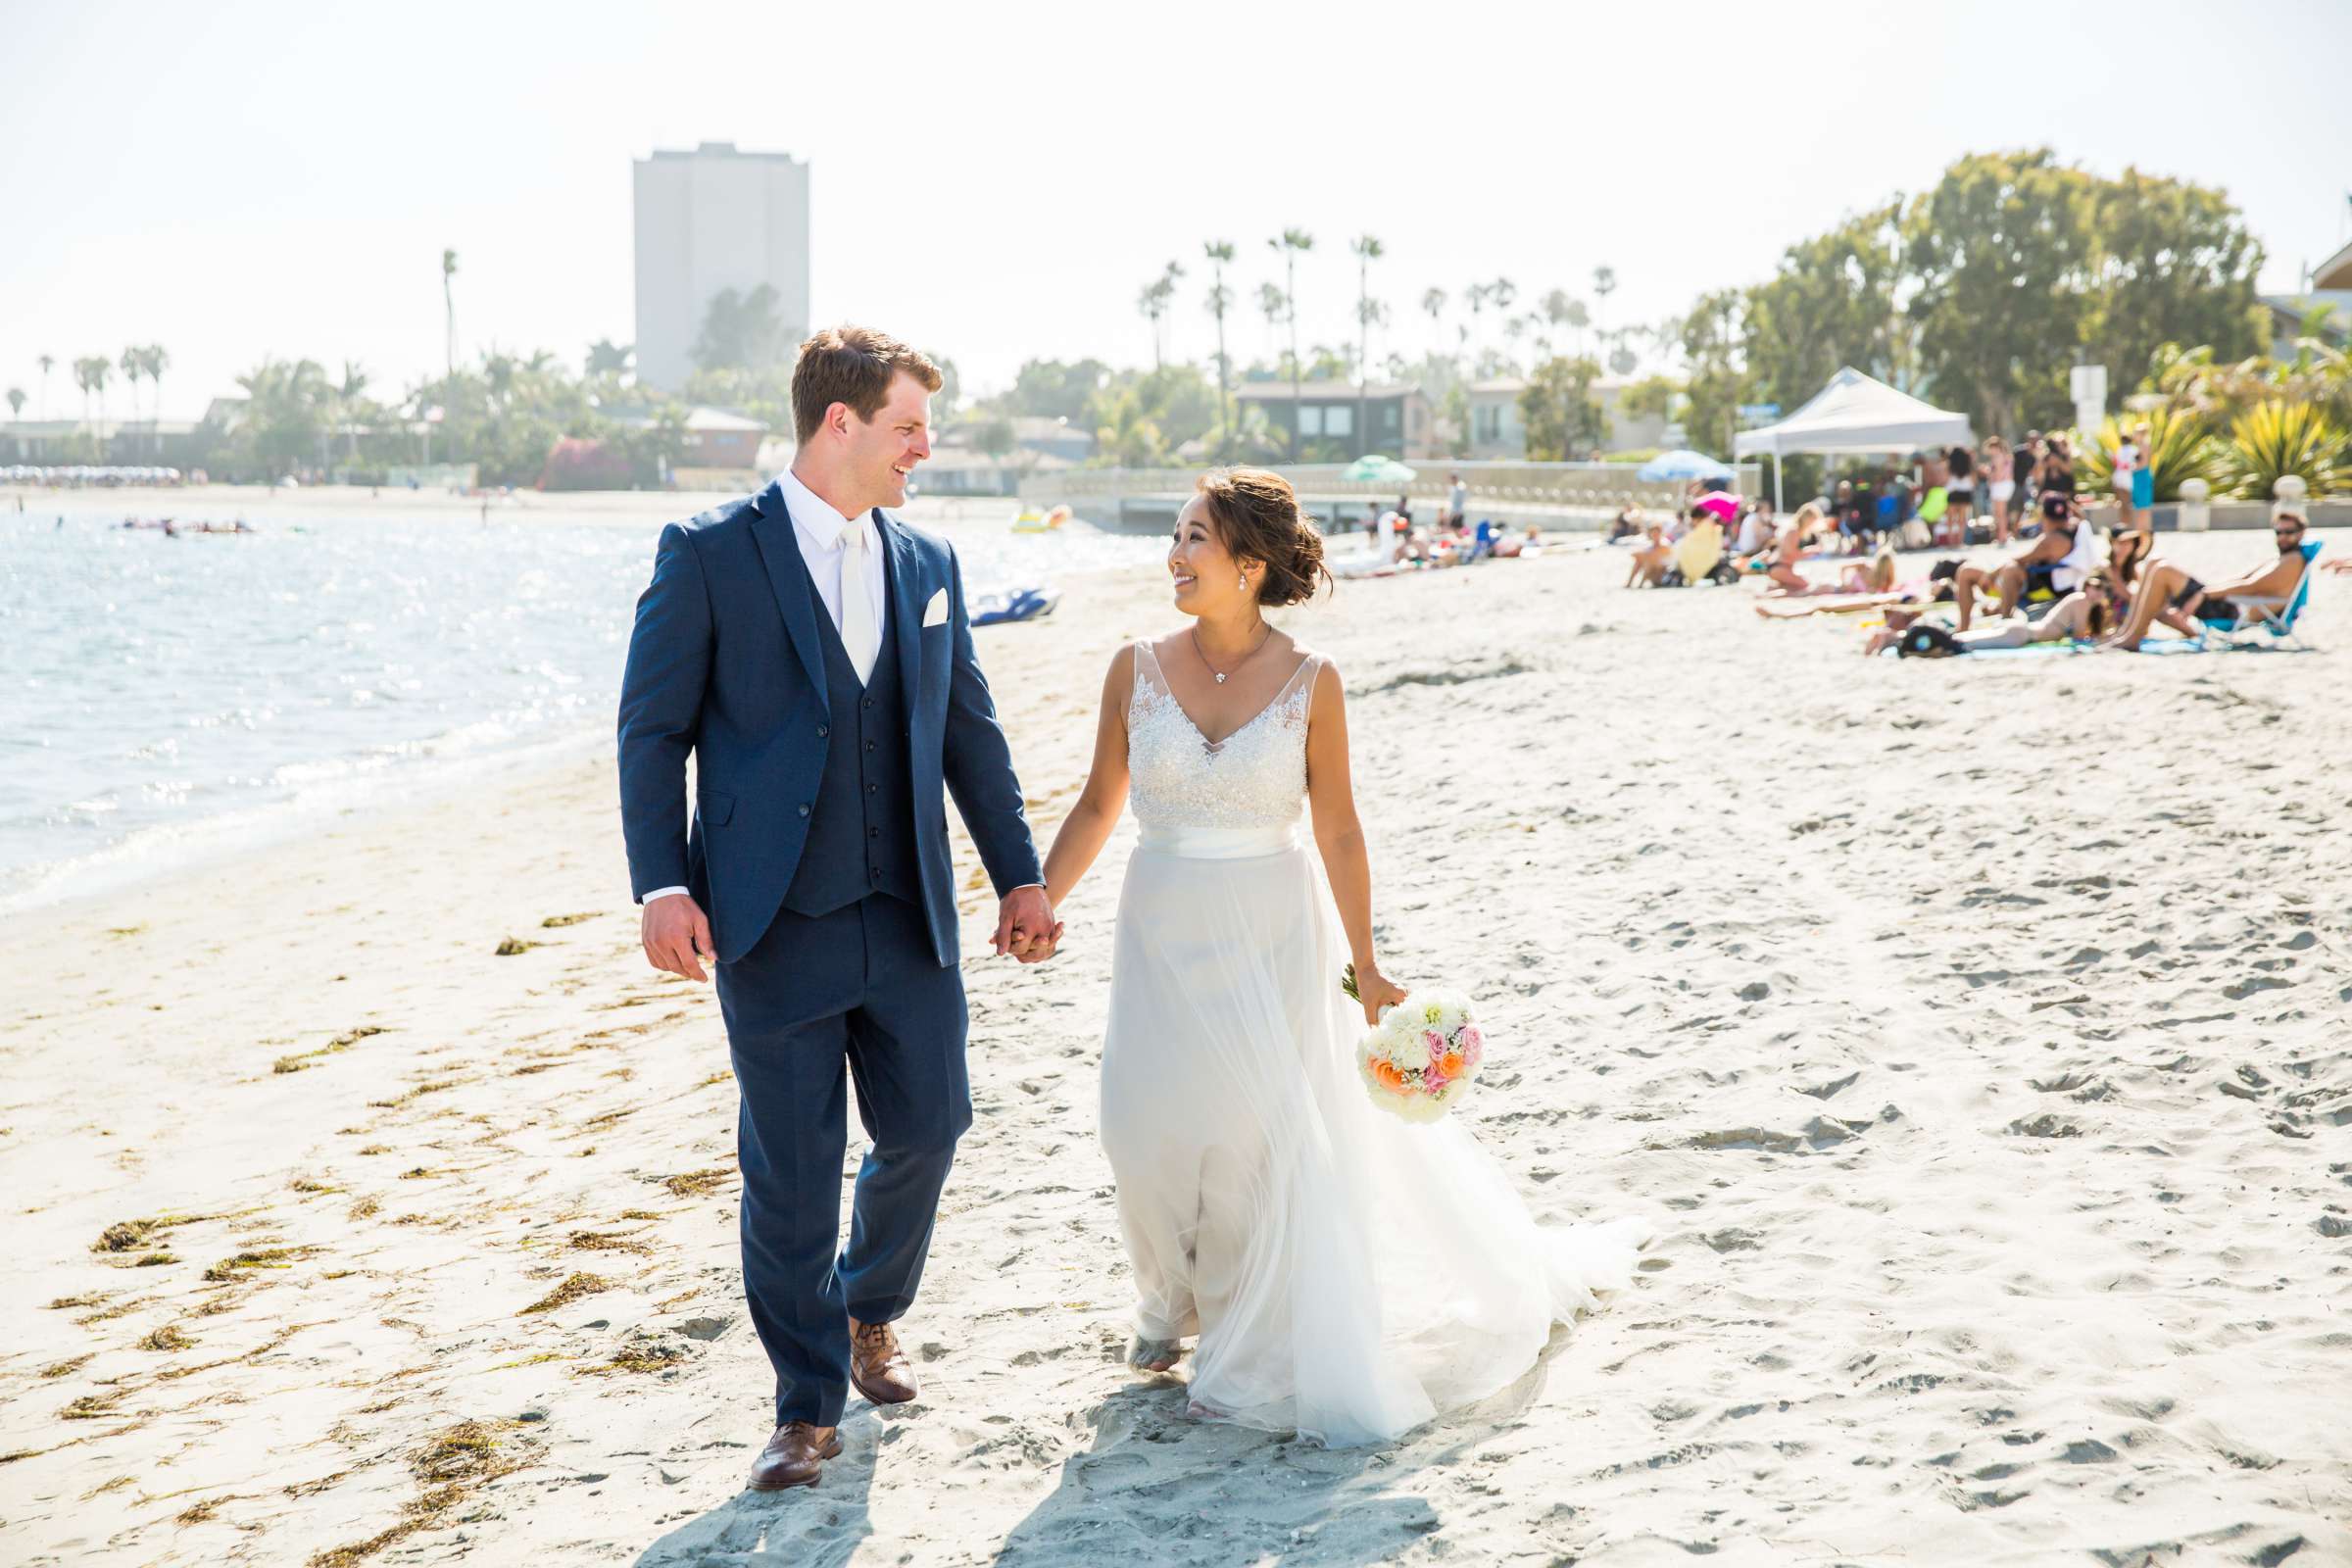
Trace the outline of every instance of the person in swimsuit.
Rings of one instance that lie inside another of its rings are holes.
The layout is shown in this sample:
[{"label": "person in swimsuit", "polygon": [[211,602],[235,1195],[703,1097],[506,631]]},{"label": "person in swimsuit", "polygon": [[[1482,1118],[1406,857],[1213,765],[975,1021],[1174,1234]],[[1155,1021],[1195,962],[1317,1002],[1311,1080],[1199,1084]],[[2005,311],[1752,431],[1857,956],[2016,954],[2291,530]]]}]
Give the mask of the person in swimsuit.
[{"label": "person in swimsuit", "polygon": [[2016,489],[2012,456],[2006,442],[1996,434],[1986,440],[1981,465],[1990,494],[1993,515],[1995,544],[2007,544],[2010,535],[2011,501]]},{"label": "person in swimsuit", "polygon": [[[2095,641],[2120,619],[2131,596],[2105,567],[2092,572],[2082,588],[2064,597],[2040,620],[2016,620],[1998,627],[1986,627],[1953,634],[1966,651],[2012,648],[2061,640]],[[1899,642],[1917,616],[1896,617],[1891,612],[1886,625],[1871,634],[1863,652],[1873,656]]]},{"label": "person in swimsuit", "polygon": [[2062,596],[2078,586],[2086,568],[2075,566],[2080,523],[2074,518],[2066,496],[2048,491],[2042,499],[2043,523],[2038,538],[2025,551],[1992,570],[1974,564],[1962,566],[1954,579],[1959,630],[1965,632],[1971,625],[1977,596],[1989,586],[1995,597],[1994,615],[2007,616],[2027,593],[2038,585]]},{"label": "person in swimsuit", "polygon": [[2307,527],[2306,517],[2291,508],[2280,508],[2274,515],[2274,532],[2278,555],[2261,569],[2230,582],[2207,586],[2175,563],[2152,563],[2142,573],[2125,624],[2100,646],[2133,651],[2158,621],[2191,638],[2202,634],[2203,624],[2233,625],[2240,615],[2236,599],[2278,600],[2292,593],[2303,569],[2301,551]]}]

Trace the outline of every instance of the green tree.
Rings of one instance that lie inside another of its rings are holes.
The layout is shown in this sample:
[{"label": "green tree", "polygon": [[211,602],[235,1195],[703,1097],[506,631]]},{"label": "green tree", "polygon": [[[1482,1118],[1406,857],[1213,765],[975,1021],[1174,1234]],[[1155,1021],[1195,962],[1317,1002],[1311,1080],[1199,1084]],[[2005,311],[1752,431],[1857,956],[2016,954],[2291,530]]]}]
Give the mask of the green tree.
[{"label": "green tree", "polygon": [[1845,220],[1833,230],[1787,247],[1775,277],[1746,291],[1743,322],[1743,357],[1760,400],[1794,408],[1814,395],[1839,368],[1850,366],[1891,383],[1911,378],[1910,327],[1897,304],[1903,282],[1904,248],[1897,206],[1890,204]]},{"label": "green tree", "polygon": [[734,368],[758,371],[773,368],[782,363],[787,349],[785,327],[777,313],[778,296],[772,285],[761,283],[746,294],[730,287],[719,290],[710,299],[691,358],[703,369]]},{"label": "green tree", "polygon": [[1630,418],[1665,418],[1671,416],[1674,402],[1680,391],[1676,382],[1668,376],[1653,374],[1626,387],[1620,396],[1618,408]]},{"label": "green tree", "polygon": [[[160,420],[160,385],[163,374],[170,368],[171,360],[168,350],[160,344],[150,344],[138,350],[141,367],[151,386],[151,407]],[[163,449],[160,429],[155,433],[155,454],[160,458]]]},{"label": "green tree", "polygon": [[2021,154],[1970,155],[1947,169],[1936,188],[1912,200],[1902,219],[1911,296],[1907,313],[1917,327],[1921,377],[1938,404],[1967,414],[1979,428],[2006,431],[2024,423],[2066,423],[2070,405],[2067,370],[2089,315],[2085,291],[2093,273],[2090,234],[2091,184],[2082,172],[2063,167],[2044,149]]},{"label": "green tree", "polygon": [[1094,399],[1109,377],[1109,367],[1091,358],[1073,362],[1051,360],[1029,360],[1020,367],[1011,389],[993,401],[997,410],[1010,416],[1057,418],[1091,428],[1090,410]]},{"label": "green tree", "polygon": [[74,367],[76,382],[84,396],[84,422],[88,424],[90,417],[90,400],[94,393],[97,399],[97,422],[103,424],[105,418],[104,390],[112,372],[112,366],[104,355],[84,357],[76,360]]},{"label": "green tree", "polygon": [[1726,289],[1703,295],[1684,319],[1682,349],[1688,368],[1686,432],[1689,443],[1694,450],[1729,457],[1739,403],[1750,401],[1751,388],[1742,351],[1745,297],[1741,290]]},{"label": "green tree", "polygon": [[348,435],[348,457],[355,465],[358,458],[358,427],[360,418],[368,407],[364,397],[370,380],[364,367],[357,362],[347,360],[343,362],[341,380],[334,389],[335,420],[346,428]]},{"label": "green tree", "polygon": [[1358,395],[1354,426],[1361,444],[1362,433],[1367,429],[1364,382],[1369,373],[1369,341],[1371,328],[1383,318],[1383,312],[1368,293],[1369,265],[1385,256],[1385,247],[1379,237],[1363,233],[1350,242],[1349,249],[1358,261],[1358,298],[1356,304],[1358,334],[1356,365]]},{"label": "green tree", "polygon": [[138,418],[137,385],[143,373],[144,363],[139,351],[135,346],[124,346],[116,363],[122,372],[130,391],[131,420],[135,423]]},{"label": "green tree", "polygon": [[1279,363],[1279,348],[1275,329],[1283,319],[1289,309],[1288,298],[1279,286],[1270,281],[1259,284],[1255,306],[1267,323],[1268,355]]},{"label": "green tree", "polygon": [[634,353],[632,345],[616,345],[608,338],[601,338],[589,346],[585,360],[585,374],[591,378],[609,375],[616,377],[624,375],[630,370]]},{"label": "green tree", "polygon": [[272,479],[285,476],[315,458],[328,430],[333,392],[321,366],[312,360],[286,361],[270,358],[236,379],[248,399],[232,449],[240,465]]},{"label": "green tree", "polygon": [[2258,354],[2269,340],[2267,314],[2255,291],[2264,253],[2223,192],[2127,169],[2116,180],[2093,182],[2088,194],[2087,236],[2093,259],[2082,338],[2082,362],[2105,365],[2111,388],[2131,387],[2145,371],[2166,342],[2205,344],[2224,360]]},{"label": "green tree", "polygon": [[1601,370],[1592,359],[1553,356],[1536,367],[1517,401],[1525,429],[1525,456],[1534,461],[1569,461],[1601,448],[1606,439],[1605,412],[1592,389]]},{"label": "green tree", "polygon": [[454,249],[445,248],[442,255],[441,268],[445,304],[445,374],[455,377],[456,369],[455,360],[456,340],[454,318],[454,278],[458,270],[458,258]]},{"label": "green tree", "polygon": [[1235,248],[1229,240],[1203,241],[1203,256],[1212,266],[1212,284],[1205,297],[1205,307],[1214,318],[1216,327],[1220,441],[1217,450],[1222,457],[1233,434],[1233,411],[1230,393],[1231,366],[1225,335],[1225,317],[1233,302],[1233,292],[1223,283],[1223,270],[1235,259]]},{"label": "green tree", "polygon": [[982,420],[974,430],[973,441],[977,450],[990,457],[993,463],[1001,469],[1005,460],[1017,447],[1017,432],[1010,418],[999,416]]},{"label": "green tree", "polygon": [[1294,398],[1291,441],[1293,462],[1298,462],[1298,438],[1297,403],[1300,380],[1300,367],[1298,353],[1297,332],[1296,262],[1298,255],[1312,249],[1313,239],[1308,231],[1298,228],[1287,228],[1279,235],[1267,241],[1269,246],[1283,255],[1286,271],[1286,281],[1284,291],[1285,313],[1290,327],[1289,360]]},{"label": "green tree", "polygon": [[23,408],[26,400],[26,395],[21,387],[11,386],[5,394],[11,409],[12,419],[20,419]]},{"label": "green tree", "polygon": [[1155,369],[1164,366],[1162,323],[1172,305],[1177,280],[1184,274],[1178,264],[1172,261],[1167,264],[1159,277],[1143,288],[1139,297],[1139,311],[1151,321]]}]

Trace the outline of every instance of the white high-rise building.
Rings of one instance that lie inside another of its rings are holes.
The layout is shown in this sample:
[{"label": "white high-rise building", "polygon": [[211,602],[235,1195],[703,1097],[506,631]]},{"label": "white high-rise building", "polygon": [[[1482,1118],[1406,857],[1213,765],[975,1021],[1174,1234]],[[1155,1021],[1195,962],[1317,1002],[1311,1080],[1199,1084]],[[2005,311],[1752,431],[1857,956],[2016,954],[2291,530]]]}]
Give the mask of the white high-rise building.
[{"label": "white high-rise building", "polygon": [[783,153],[742,153],[730,142],[706,142],[693,151],[659,151],[634,162],[635,342],[637,377],[650,386],[671,391],[681,387],[696,368],[692,356],[711,297],[730,287],[747,296],[762,283],[774,288],[786,354],[808,335],[809,322],[809,172],[808,164]]}]

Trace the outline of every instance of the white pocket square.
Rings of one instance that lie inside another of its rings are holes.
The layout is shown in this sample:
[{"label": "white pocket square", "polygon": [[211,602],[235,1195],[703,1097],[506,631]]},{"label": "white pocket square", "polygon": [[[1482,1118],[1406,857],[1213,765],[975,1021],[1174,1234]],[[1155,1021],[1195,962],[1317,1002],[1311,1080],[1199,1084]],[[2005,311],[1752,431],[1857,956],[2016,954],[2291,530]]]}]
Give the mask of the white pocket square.
[{"label": "white pocket square", "polygon": [[943,588],[935,591],[926,605],[921,622],[923,628],[948,623],[949,617],[947,591]]}]

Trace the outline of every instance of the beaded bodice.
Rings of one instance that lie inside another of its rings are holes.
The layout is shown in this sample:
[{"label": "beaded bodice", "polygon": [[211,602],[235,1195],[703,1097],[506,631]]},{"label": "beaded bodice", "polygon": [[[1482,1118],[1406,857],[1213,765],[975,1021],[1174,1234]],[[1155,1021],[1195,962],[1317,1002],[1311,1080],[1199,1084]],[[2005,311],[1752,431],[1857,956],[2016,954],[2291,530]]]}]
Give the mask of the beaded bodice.
[{"label": "beaded bodice", "polygon": [[1265,708],[1221,742],[1210,743],[1174,698],[1148,644],[1136,644],[1134,690],[1128,712],[1128,752],[1132,804],[1139,825],[1147,830],[1174,828],[1281,828],[1298,821],[1306,785],[1305,746],[1309,702],[1320,658],[1309,655]]}]

